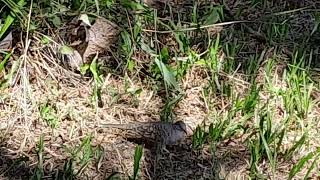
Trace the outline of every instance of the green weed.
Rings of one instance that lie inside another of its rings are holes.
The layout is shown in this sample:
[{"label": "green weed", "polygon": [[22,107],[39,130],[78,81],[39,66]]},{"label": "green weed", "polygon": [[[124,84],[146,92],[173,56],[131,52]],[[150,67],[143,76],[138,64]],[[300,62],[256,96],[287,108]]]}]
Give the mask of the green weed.
[{"label": "green weed", "polygon": [[207,139],[205,138],[207,138],[207,134],[202,127],[198,126],[195,130],[192,137],[192,144],[193,148],[201,148],[205,143]]},{"label": "green weed", "polygon": [[163,78],[167,94],[168,92],[168,90],[172,88],[176,90],[178,90],[179,89],[178,84],[176,80],[175,74],[171,68],[167,65],[165,63],[168,57],[167,55],[167,51],[162,49],[160,57],[155,57],[155,62],[157,65],[160,71]]},{"label": "green weed", "polygon": [[92,100],[94,102],[94,106],[97,107],[102,107],[103,105],[101,97],[101,93],[102,79],[101,74],[97,65],[98,54],[96,54],[96,55],[92,61],[90,65],[90,70],[93,76],[94,82],[94,87],[93,91]]},{"label": "green weed", "polygon": [[57,112],[54,106],[53,106],[48,103],[44,104],[40,107],[40,116],[47,124],[49,126],[52,128],[57,128],[59,125],[59,120],[57,116]]},{"label": "green weed", "polygon": [[[82,141],[80,145],[74,148],[70,148],[66,147],[66,150],[72,155],[69,159],[65,161],[63,171],[58,174],[59,180],[59,178],[68,179],[74,179],[77,177],[79,177],[84,170],[92,160],[94,158],[95,152],[94,148],[92,147],[91,142],[93,137],[89,135],[85,137]],[[75,172],[74,166],[75,164],[79,165],[80,168],[76,171]]]}]

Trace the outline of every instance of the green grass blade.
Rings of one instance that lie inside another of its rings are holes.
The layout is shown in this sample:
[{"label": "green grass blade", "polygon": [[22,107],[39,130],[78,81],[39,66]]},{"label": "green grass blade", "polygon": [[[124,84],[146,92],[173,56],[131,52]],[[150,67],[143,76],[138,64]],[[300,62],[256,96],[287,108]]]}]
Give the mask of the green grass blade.
[{"label": "green grass blade", "polygon": [[280,146],[281,148],[282,142],[286,131],[285,127],[284,130],[283,128],[279,134],[278,133],[279,138],[278,136],[278,141],[276,147],[276,152],[279,152],[280,150]]},{"label": "green grass blade", "polygon": [[92,63],[90,65],[90,70],[92,73],[96,84],[99,86],[102,84],[102,80],[100,76],[99,75],[97,63],[98,55],[97,53],[96,55],[92,61]]},{"label": "green grass blade", "polygon": [[[11,9],[12,11],[6,18],[4,23],[0,30],[0,39],[2,39],[2,37],[7,31],[16,18],[16,15],[13,13],[14,9]],[[16,6],[22,6],[24,4],[24,0],[20,0],[17,4]]]},{"label": "green grass blade", "polygon": [[315,156],[315,155],[320,153],[320,148],[318,148],[316,152],[311,152],[309,153],[304,157],[296,164],[293,167],[289,173],[289,178],[288,178],[289,180],[293,179],[294,176],[299,172],[300,172],[305,164],[306,163]]},{"label": "green grass blade", "polygon": [[273,158],[272,153],[267,142],[267,141],[261,131],[260,135],[261,139],[267,155],[268,159],[269,160],[271,165],[272,165],[273,170],[274,170],[275,162]]},{"label": "green grass blade", "polygon": [[138,175],[138,173],[140,166],[140,162],[142,157],[143,151],[143,147],[141,145],[137,145],[135,150],[134,159],[134,171],[133,180],[136,180]]},{"label": "green grass blade", "polygon": [[305,132],[302,137],[295,143],[293,147],[292,147],[286,152],[285,159],[287,160],[291,158],[294,152],[298,149],[303,145],[307,138],[307,134]]},{"label": "green grass blade", "polygon": [[0,33],[0,39],[2,39],[2,36],[6,33],[10,26],[14,21],[15,20],[15,16],[11,15],[9,15],[5,20],[4,24],[1,28]]},{"label": "green grass blade", "polygon": [[[200,148],[206,141],[208,136],[208,132],[207,134],[202,127],[198,126],[197,126],[192,136],[192,147],[196,149],[196,148]],[[211,124],[209,128],[213,128],[213,124]]]},{"label": "green grass blade", "polygon": [[318,161],[320,154],[319,152],[316,157],[314,159],[311,165],[306,174],[304,178],[304,180],[308,180],[309,178],[309,176],[311,172],[314,168]]},{"label": "green grass blade", "polygon": [[12,50],[11,52],[6,54],[4,58],[0,63],[0,73],[4,68],[6,63],[7,63],[13,52]]}]

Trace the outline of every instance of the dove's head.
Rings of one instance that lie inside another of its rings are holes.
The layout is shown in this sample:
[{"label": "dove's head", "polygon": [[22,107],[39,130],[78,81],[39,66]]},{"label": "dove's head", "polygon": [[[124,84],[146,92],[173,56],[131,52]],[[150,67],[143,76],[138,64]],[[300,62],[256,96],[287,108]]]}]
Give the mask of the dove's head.
[{"label": "dove's head", "polygon": [[184,132],[186,136],[192,135],[193,132],[191,127],[187,124],[182,121],[178,121],[174,123],[176,129]]},{"label": "dove's head", "polygon": [[164,142],[168,145],[173,145],[178,144],[185,140],[188,136],[192,135],[192,130],[190,126],[182,121],[179,121],[175,122],[170,130],[167,135],[168,136],[164,136]]}]

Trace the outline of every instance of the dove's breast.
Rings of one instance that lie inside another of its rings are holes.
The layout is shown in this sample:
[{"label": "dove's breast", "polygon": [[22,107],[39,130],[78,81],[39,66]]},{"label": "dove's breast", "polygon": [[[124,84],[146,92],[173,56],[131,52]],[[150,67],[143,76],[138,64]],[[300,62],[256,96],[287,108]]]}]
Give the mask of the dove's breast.
[{"label": "dove's breast", "polygon": [[161,140],[163,144],[169,145],[173,145],[177,144],[182,141],[186,137],[186,133],[183,131],[179,129],[175,128],[174,127],[173,125],[165,124],[164,123],[161,130],[158,131],[160,132],[159,135]]}]

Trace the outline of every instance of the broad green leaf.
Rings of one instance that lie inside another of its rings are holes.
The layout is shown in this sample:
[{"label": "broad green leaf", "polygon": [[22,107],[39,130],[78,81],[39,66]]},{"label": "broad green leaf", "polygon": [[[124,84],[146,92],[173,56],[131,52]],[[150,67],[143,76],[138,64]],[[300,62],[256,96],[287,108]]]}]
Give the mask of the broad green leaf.
[{"label": "broad green leaf", "polygon": [[56,15],[55,14],[52,18],[51,22],[52,22],[54,26],[58,28],[61,27],[62,23],[61,19],[59,19],[61,18]]},{"label": "broad green leaf", "polygon": [[192,23],[197,24],[198,22],[198,11],[197,13],[198,8],[198,4],[196,2],[193,8],[192,17]]},{"label": "broad green leaf", "polygon": [[127,67],[130,72],[132,72],[135,66],[134,60],[131,60],[131,59],[127,61]]},{"label": "broad green leaf", "polygon": [[92,73],[94,77],[94,79],[96,83],[98,86],[102,84],[102,80],[100,76],[99,75],[97,67],[97,65],[98,53],[94,58],[90,66],[90,70]]},{"label": "broad green leaf", "polygon": [[209,25],[214,24],[220,21],[220,17],[219,10],[221,9],[217,8],[212,8],[210,12],[204,17],[204,22],[203,24],[205,25]]},{"label": "broad green leaf", "polygon": [[200,59],[200,60],[195,62],[196,66],[197,65],[203,66],[207,64],[205,60],[204,59]]},{"label": "broad green leaf", "polygon": [[106,179],[107,180],[119,180],[119,179],[118,175],[121,173],[118,172],[114,172],[110,174]]},{"label": "broad green leaf", "polygon": [[86,74],[87,70],[91,67],[90,66],[89,64],[83,64],[82,66],[81,64],[80,71],[80,72],[82,75]]},{"label": "broad green leaf", "polygon": [[145,51],[146,52],[151,55],[155,55],[157,53],[152,49],[151,48],[151,47],[145,43],[143,42],[141,42],[140,45],[141,49]]},{"label": "broad green leaf", "polygon": [[1,27],[0,32],[0,39],[2,39],[2,36],[6,33],[10,26],[14,21],[15,20],[15,16],[14,15],[11,15],[7,16],[4,23]]},{"label": "broad green leaf", "polygon": [[16,6],[14,7],[10,6],[8,6],[12,8],[10,13],[6,18],[4,23],[2,27],[1,25],[0,32],[0,39],[2,39],[2,36],[6,33],[8,29],[14,21],[16,17],[16,14],[14,13],[20,12],[21,15],[21,13],[20,9],[25,5],[25,1],[24,0],[20,0],[16,5],[15,2],[8,1],[11,3],[6,3],[6,1],[2,1],[5,3],[8,5],[8,4],[12,4]]},{"label": "broad green leaf", "polygon": [[162,62],[167,63],[168,63],[169,57],[169,52],[167,48],[166,47],[162,49],[161,48],[161,52],[160,55],[161,53],[161,58]]},{"label": "broad green leaf", "polygon": [[142,11],[146,10],[144,6],[141,4],[134,1],[126,0],[122,0],[120,1],[123,6],[130,8],[133,10],[142,10]]},{"label": "broad green leaf", "polygon": [[134,40],[139,41],[138,39],[140,32],[141,34],[142,26],[141,22],[138,18],[137,21],[134,26],[133,31],[133,36]]},{"label": "broad green leaf", "polygon": [[128,58],[130,58],[133,52],[133,49],[132,42],[130,34],[126,31],[125,30],[121,32],[121,37],[123,42],[121,46],[122,49],[127,57]]},{"label": "broad green leaf", "polygon": [[51,39],[49,39],[51,38],[45,35],[41,38],[41,43],[45,45],[49,44]]},{"label": "broad green leaf", "polygon": [[155,61],[161,72],[163,76],[164,80],[169,86],[173,86],[174,88],[178,89],[178,85],[176,81],[175,77],[172,72],[170,72],[168,68],[167,68],[165,64],[156,57],[155,60]]}]

